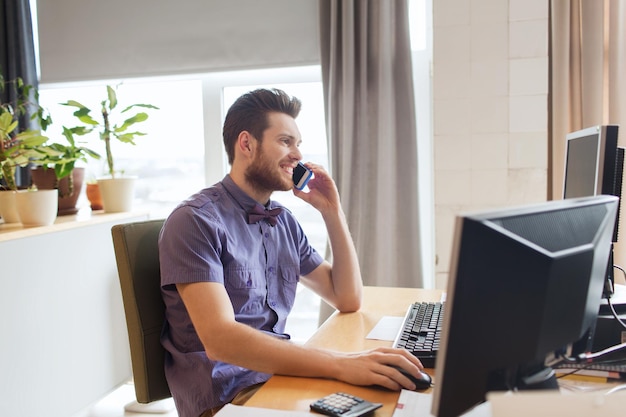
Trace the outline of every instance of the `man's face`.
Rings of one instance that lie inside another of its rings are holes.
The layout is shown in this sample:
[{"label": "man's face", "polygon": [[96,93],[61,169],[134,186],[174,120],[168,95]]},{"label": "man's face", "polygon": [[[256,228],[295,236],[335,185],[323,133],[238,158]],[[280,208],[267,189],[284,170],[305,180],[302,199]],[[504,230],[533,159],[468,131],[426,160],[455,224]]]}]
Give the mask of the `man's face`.
[{"label": "man's face", "polygon": [[246,171],[246,181],[259,190],[268,192],[279,191],[287,191],[293,189],[293,183],[292,179],[293,169],[302,157],[298,147],[301,142],[301,136],[298,128],[293,118],[283,113],[269,113],[268,117],[269,127],[264,131],[262,140],[257,142],[256,152],[253,161]]}]

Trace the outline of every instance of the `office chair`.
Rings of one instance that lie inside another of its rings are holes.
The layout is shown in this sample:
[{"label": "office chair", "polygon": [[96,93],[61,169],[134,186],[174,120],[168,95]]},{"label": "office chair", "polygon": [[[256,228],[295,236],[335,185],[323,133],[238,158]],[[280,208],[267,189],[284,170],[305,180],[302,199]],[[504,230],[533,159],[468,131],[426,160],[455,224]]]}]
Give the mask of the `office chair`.
[{"label": "office chair", "polygon": [[174,408],[169,388],[164,373],[164,359],[165,351],[160,342],[160,337],[165,315],[165,310],[160,291],[160,272],[158,248],[158,236],[163,224],[163,219],[136,222],[116,225],[112,226],[112,237],[119,277],[126,320],[130,347],[132,370],[137,403],[131,403],[126,406],[127,411],[154,413],[164,413]]}]

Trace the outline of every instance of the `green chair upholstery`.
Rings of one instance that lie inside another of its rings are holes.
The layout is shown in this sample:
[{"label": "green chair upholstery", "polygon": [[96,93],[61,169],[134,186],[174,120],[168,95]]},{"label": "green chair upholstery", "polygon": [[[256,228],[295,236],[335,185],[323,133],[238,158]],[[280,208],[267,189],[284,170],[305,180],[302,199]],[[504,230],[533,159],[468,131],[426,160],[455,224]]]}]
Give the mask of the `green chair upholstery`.
[{"label": "green chair upholstery", "polygon": [[124,307],[128,333],[136,398],[139,403],[147,403],[172,397],[164,373],[164,359],[165,351],[160,342],[160,337],[165,315],[165,308],[160,291],[160,272],[158,248],[158,236],[163,224],[162,220],[150,220],[116,225],[112,227],[112,236]]}]

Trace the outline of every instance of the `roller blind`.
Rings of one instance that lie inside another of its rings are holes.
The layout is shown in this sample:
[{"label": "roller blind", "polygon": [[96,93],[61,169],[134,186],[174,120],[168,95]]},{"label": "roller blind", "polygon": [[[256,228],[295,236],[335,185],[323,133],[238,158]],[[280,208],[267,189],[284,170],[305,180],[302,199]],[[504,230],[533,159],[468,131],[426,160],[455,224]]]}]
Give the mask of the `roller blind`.
[{"label": "roller blind", "polygon": [[319,64],[318,3],[313,0],[37,0],[37,12],[41,73],[41,82],[57,82],[100,79],[107,79],[285,66]]}]

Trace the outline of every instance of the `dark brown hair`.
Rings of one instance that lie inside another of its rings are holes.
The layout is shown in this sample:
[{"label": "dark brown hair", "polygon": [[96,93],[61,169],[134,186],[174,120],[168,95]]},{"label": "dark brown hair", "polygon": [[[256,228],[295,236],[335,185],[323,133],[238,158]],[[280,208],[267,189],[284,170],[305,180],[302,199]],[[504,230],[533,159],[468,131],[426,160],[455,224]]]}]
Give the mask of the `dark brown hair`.
[{"label": "dark brown hair", "polygon": [[229,109],[224,122],[223,131],[223,139],[228,158],[229,164],[233,164],[235,153],[235,144],[239,135],[243,131],[248,131],[252,136],[258,140],[262,140],[263,133],[268,127],[268,123],[267,114],[273,112],[285,113],[295,119],[299,114],[301,107],[301,103],[299,99],[290,96],[280,89],[258,89],[253,91],[246,93],[239,97]]}]

